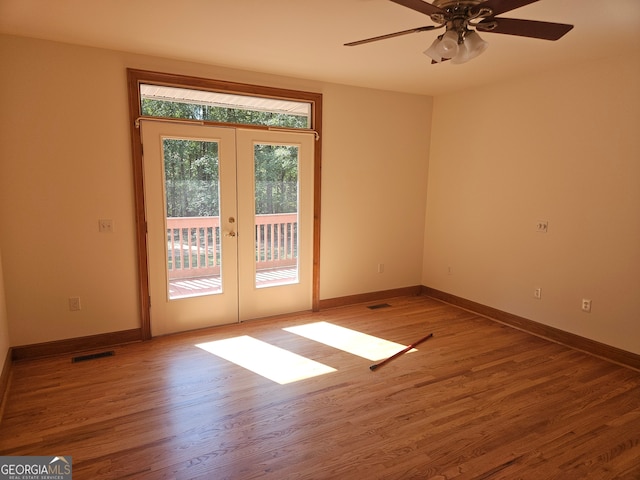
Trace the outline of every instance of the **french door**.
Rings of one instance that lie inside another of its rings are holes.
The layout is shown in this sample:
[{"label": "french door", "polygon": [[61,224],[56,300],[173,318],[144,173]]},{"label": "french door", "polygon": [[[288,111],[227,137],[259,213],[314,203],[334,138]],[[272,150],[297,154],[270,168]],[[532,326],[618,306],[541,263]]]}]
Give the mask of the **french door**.
[{"label": "french door", "polygon": [[313,225],[313,166],[314,136],[306,133],[219,127],[142,120],[143,155],[151,332],[153,336],[310,309],[312,302]]}]

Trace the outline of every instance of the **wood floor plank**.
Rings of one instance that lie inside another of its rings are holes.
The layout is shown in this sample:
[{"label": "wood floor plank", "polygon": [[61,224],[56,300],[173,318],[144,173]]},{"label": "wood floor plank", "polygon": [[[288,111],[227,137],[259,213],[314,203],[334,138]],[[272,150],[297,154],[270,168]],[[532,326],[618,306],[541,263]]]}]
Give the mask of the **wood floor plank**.
[{"label": "wood floor plank", "polygon": [[[115,355],[72,364],[70,356],[15,362],[0,430],[0,455],[71,455],[75,480],[244,479],[431,479],[436,480],[539,479],[640,479],[640,373],[523,332],[427,297],[404,297],[388,300],[389,307],[370,310],[363,304],[268,319],[157,338],[147,342],[113,348]],[[198,348],[196,344],[246,335],[337,369],[325,375],[281,385]],[[372,373],[371,361],[294,334],[283,329],[320,320],[406,345],[433,332],[434,338]]]}]

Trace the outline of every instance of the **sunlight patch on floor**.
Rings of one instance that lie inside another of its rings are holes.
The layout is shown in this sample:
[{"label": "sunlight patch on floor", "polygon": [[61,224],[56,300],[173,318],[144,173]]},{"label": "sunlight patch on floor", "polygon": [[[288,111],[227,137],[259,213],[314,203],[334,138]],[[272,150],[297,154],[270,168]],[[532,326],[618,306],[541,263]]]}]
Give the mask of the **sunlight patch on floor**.
[{"label": "sunlight patch on floor", "polygon": [[249,370],[282,385],[337,371],[335,369],[249,336],[241,336],[198,344],[197,347]]},{"label": "sunlight patch on floor", "polygon": [[[316,322],[298,326],[285,328],[284,330],[312,340],[372,361],[384,359],[391,356],[407,346],[400,344],[326,322]],[[410,352],[417,351],[413,348]]]}]

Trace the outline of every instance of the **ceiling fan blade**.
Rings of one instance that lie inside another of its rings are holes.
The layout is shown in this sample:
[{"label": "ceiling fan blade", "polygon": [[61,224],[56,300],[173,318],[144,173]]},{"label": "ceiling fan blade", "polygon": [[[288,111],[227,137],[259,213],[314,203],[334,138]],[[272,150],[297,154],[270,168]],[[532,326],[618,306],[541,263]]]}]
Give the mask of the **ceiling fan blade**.
[{"label": "ceiling fan blade", "polygon": [[[550,40],[558,40],[572,29],[574,25],[537,21],[506,18],[489,18],[480,22],[476,27],[478,31],[527,37]],[[494,21],[496,24],[495,28],[489,28]]]},{"label": "ceiling fan blade", "polygon": [[490,8],[492,11],[494,16],[510,11],[529,4],[537,2],[539,0],[488,0],[483,3],[475,7],[475,9],[484,8]]},{"label": "ceiling fan blade", "polygon": [[390,0],[393,2],[409,8],[424,14],[429,15],[437,13],[444,13],[444,10],[429,3],[425,2],[421,0]]},{"label": "ceiling fan blade", "polygon": [[368,43],[377,41],[396,37],[408,34],[431,30],[433,30],[437,28],[441,28],[441,26],[429,25],[431,26],[427,26],[415,28],[384,35],[361,40],[347,43],[344,44],[344,46],[355,46]]}]

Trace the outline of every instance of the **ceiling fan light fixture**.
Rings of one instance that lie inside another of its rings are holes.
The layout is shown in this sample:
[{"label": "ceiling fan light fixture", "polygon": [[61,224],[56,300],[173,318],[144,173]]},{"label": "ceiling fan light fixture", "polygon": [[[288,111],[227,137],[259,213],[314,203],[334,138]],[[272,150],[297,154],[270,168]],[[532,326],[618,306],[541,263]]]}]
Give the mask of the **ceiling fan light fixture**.
[{"label": "ceiling fan light fixture", "polygon": [[429,57],[434,61],[438,63],[442,62],[442,57],[438,51],[437,48],[440,42],[440,37],[436,37],[428,49],[426,49],[423,53]]},{"label": "ceiling fan light fixture", "polygon": [[441,58],[452,59],[457,55],[458,51],[458,33],[453,30],[448,30],[442,37],[436,47],[437,52]]},{"label": "ceiling fan light fixture", "polygon": [[481,54],[483,52],[488,48],[488,42],[484,41],[475,31],[469,30],[465,34],[463,43],[458,46],[458,54],[452,59],[452,63],[457,64],[465,63]]},{"label": "ceiling fan light fixture", "polygon": [[484,52],[488,48],[489,44],[484,40],[480,36],[476,31],[470,31],[465,35],[464,42],[470,54],[470,59],[474,58]]},{"label": "ceiling fan light fixture", "polygon": [[456,56],[451,59],[451,64],[460,64],[465,63],[471,59],[469,49],[465,43],[463,43],[458,45],[458,50]]}]

